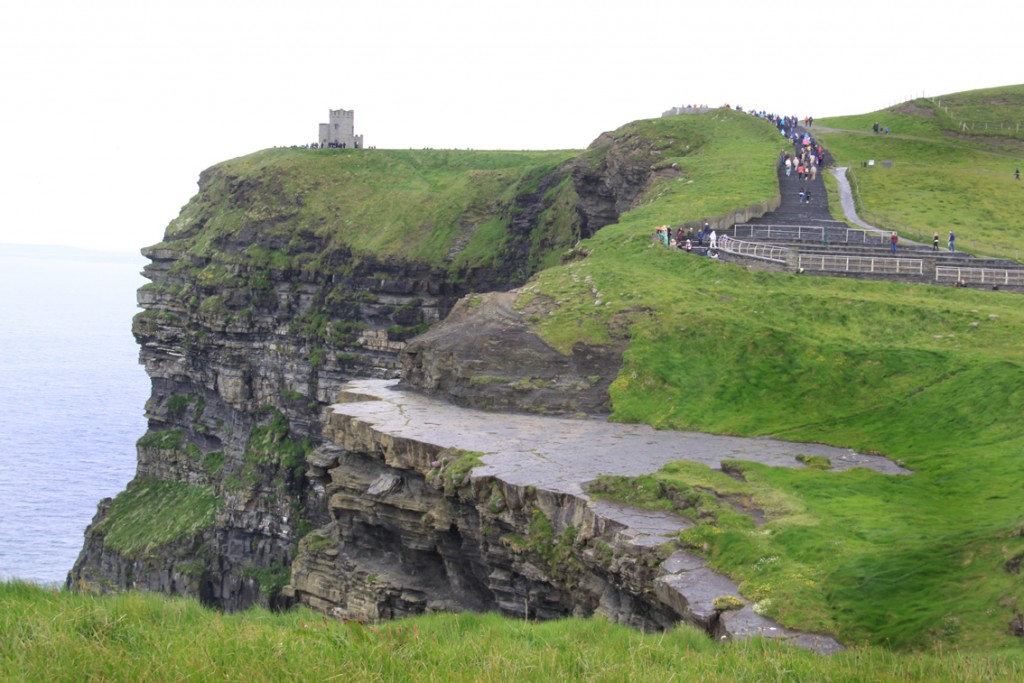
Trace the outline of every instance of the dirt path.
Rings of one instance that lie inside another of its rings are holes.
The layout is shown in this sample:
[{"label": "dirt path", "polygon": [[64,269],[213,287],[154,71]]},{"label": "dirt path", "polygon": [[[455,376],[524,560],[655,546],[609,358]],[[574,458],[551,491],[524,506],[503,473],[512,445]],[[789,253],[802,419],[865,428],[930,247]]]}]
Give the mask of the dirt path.
[{"label": "dirt path", "polygon": [[860,218],[856,212],[855,203],[851,186],[846,176],[848,167],[833,167],[827,170],[837,179],[840,198],[840,203],[847,222],[854,224],[866,230],[882,235],[889,234],[884,230],[871,225]]}]

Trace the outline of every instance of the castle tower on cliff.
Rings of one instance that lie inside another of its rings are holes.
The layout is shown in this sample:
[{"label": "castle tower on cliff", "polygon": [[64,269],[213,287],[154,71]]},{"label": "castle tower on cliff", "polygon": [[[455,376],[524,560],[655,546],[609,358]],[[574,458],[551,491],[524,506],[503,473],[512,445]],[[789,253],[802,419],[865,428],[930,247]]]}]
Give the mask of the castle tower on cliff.
[{"label": "castle tower on cliff", "polygon": [[354,110],[338,110],[329,110],[329,122],[319,124],[319,134],[318,139],[321,147],[344,148],[363,148],[363,135],[354,135]]}]

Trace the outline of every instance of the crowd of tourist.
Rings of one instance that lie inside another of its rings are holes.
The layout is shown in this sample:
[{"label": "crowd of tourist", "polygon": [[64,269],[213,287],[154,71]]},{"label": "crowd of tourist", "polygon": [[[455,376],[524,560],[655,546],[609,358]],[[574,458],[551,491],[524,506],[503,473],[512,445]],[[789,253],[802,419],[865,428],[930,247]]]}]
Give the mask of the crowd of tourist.
[{"label": "crowd of tourist", "polygon": [[720,258],[719,250],[727,248],[729,237],[725,233],[719,238],[717,231],[711,227],[706,220],[704,225],[695,232],[692,226],[688,227],[679,226],[673,233],[671,226],[665,225],[656,227],[655,238],[666,247],[683,250],[688,253],[694,253],[707,256],[716,259]]}]

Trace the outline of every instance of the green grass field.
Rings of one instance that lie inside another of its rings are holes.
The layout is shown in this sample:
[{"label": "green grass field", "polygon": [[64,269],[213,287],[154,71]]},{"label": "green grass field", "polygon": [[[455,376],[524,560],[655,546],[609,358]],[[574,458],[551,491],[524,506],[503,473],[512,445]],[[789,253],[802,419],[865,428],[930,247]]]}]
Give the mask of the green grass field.
[{"label": "green grass field", "polygon": [[17,583],[0,583],[0,679],[7,681],[312,681],[329,680],[397,682],[620,681],[794,682],[928,681],[932,682],[1009,681],[1024,677],[1024,661],[1019,650],[970,655],[953,650],[898,655],[881,648],[856,648],[827,658],[762,639],[719,645],[702,632],[683,626],[666,633],[646,634],[596,618],[532,623],[479,614],[434,615],[373,626],[337,622],[302,608],[278,615],[258,609],[229,615],[212,612],[191,601],[131,593],[101,598],[57,592]]},{"label": "green grass field", "polygon": [[[225,243],[250,241],[253,228],[282,245],[279,249],[246,251],[243,258],[251,263],[280,268],[295,267],[316,268],[322,255],[312,238],[324,239],[330,247],[344,245],[355,253],[417,260],[441,267],[456,243],[465,243],[451,268],[485,265],[503,245],[511,216],[511,203],[517,193],[535,191],[541,178],[579,153],[574,151],[528,152],[503,152],[306,149],[285,148],[266,150],[218,164],[204,173],[205,187],[167,227],[167,245],[200,256],[218,252],[222,258]],[[572,212],[566,201],[555,201],[540,223],[552,230],[572,229]],[[571,234],[542,234],[542,238],[571,245]],[[571,193],[571,184],[563,183],[553,193]]]}]

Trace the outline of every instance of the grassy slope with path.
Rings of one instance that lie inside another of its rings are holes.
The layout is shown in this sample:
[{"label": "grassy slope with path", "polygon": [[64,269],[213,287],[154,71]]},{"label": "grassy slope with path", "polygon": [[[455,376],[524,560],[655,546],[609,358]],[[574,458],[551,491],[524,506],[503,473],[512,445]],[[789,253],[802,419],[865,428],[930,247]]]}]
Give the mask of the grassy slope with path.
[{"label": "grassy slope with path", "polygon": [[[1018,295],[756,272],[658,248],[648,239],[653,225],[696,219],[704,212],[688,210],[684,187],[631,213],[584,244],[591,252],[587,259],[541,273],[524,297],[547,296],[563,303],[537,326],[550,342],[566,350],[577,340],[601,338],[601,329],[615,312],[633,315],[633,337],[621,375],[611,388],[616,420],[646,422],[659,427],[826,442],[884,454],[917,471],[912,477],[894,478],[860,472],[837,474],[812,469],[779,471],[743,464],[747,483],[735,492],[767,510],[769,522],[762,528],[726,510],[683,535],[685,543],[706,553],[715,567],[739,579],[745,594],[787,625],[836,633],[846,642],[871,642],[903,648],[929,647],[945,641],[973,649],[1012,644],[1007,626],[1023,605],[1020,577],[1004,570],[1024,549],[1019,501],[1024,498],[1024,438],[1019,429],[1024,378],[1020,340],[1024,320]],[[686,465],[660,475],[677,486],[735,489],[734,481]],[[741,166],[736,173],[753,174],[756,170]],[[721,159],[723,170],[737,161]]]},{"label": "grassy slope with path", "polygon": [[[949,229],[955,231],[959,248],[980,255],[1024,259],[1024,182],[1014,180],[1014,169],[1024,167],[1024,85],[1005,88],[982,90],[907,103],[884,111],[852,116],[823,119],[815,123],[816,134],[824,141],[840,165],[849,166],[859,192],[858,213],[866,221],[881,228],[897,230],[915,240],[928,243],[937,231],[944,246]],[[870,132],[875,121],[890,127],[890,135],[876,135]],[[887,170],[876,163],[882,160],[893,160],[893,167]],[[963,132],[960,122],[973,121],[971,132]],[[863,161],[876,160],[874,168],[863,168]]]}]

